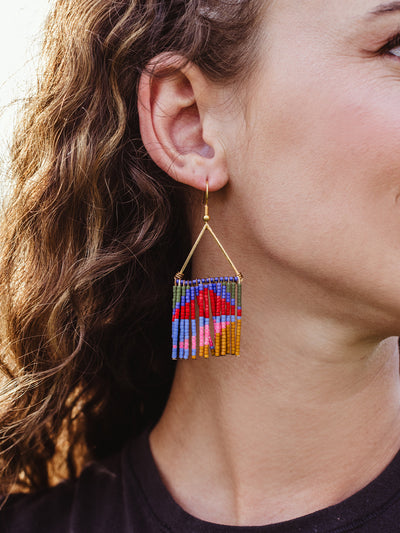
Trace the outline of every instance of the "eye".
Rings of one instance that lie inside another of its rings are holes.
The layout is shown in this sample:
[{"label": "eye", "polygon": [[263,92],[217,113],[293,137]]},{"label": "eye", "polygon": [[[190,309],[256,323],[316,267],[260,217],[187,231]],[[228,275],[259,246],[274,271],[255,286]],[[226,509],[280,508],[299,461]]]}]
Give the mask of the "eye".
[{"label": "eye", "polygon": [[400,57],[400,32],[399,32],[393,36],[379,51],[379,54],[385,55],[389,55],[397,57]]},{"label": "eye", "polygon": [[388,54],[389,53],[395,56],[400,57],[400,46],[398,46],[393,48],[389,50],[388,49]]}]

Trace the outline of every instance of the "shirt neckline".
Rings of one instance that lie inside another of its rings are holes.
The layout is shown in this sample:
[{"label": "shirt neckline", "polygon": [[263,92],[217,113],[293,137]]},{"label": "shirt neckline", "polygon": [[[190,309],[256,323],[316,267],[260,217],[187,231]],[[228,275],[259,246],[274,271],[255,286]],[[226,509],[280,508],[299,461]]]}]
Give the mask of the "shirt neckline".
[{"label": "shirt neckline", "polygon": [[193,516],[183,509],[172,497],[163,482],[150,448],[149,437],[152,427],[147,427],[140,436],[133,440],[128,451],[128,459],[133,473],[141,488],[143,495],[153,514],[165,531],[189,531],[193,533],[266,533],[292,533],[306,531],[329,533],[345,533],[363,525],[395,504],[400,498],[400,449],[387,467],[378,476],[362,489],[340,503],[295,519],[265,526],[236,526],[212,523]]}]

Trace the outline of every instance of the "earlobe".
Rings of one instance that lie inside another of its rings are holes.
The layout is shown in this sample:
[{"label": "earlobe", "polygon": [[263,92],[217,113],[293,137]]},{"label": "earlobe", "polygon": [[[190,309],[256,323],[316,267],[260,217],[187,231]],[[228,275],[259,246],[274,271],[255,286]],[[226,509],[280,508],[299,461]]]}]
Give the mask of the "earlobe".
[{"label": "earlobe", "polygon": [[[205,176],[209,179],[210,190],[217,190],[224,186],[228,180],[224,153],[218,139],[204,129],[210,122],[210,114],[211,106],[204,105],[207,98],[206,84],[208,83],[197,67],[186,64],[184,69],[178,70],[172,75],[161,75],[156,71],[153,76],[148,70],[142,74],[138,92],[138,106],[142,139],[146,149],[156,164],[175,179],[198,189],[204,189]],[[159,60],[156,64],[161,68]]]}]

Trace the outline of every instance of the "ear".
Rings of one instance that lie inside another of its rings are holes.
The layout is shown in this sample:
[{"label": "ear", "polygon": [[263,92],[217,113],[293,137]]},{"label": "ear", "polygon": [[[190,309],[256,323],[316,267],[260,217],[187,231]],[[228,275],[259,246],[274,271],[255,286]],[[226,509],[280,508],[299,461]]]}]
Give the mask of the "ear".
[{"label": "ear", "polygon": [[[142,140],[150,156],[157,165],[176,180],[204,191],[206,177],[208,179],[210,192],[218,190],[228,183],[228,175],[225,155],[222,144],[218,136],[218,115],[215,111],[215,102],[217,91],[205,77],[197,66],[190,63],[181,68],[177,67],[177,56],[157,57],[141,76],[138,93],[138,107]],[[168,69],[174,68],[174,74],[164,72]]]}]

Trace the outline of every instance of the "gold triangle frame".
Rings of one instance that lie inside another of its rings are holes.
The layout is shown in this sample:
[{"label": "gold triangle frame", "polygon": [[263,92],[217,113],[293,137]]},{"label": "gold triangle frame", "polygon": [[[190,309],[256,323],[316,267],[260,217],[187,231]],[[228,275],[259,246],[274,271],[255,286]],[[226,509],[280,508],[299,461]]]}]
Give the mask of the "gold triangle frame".
[{"label": "gold triangle frame", "polygon": [[210,232],[232,267],[235,273],[238,278],[238,284],[242,283],[243,279],[243,275],[238,271],[233,262],[212,229],[208,222],[209,222],[210,218],[209,214],[208,201],[209,192],[208,187],[208,178],[206,181],[206,189],[204,195],[203,204],[205,207],[205,213],[203,219],[205,223],[187,258],[180,271],[176,274],[174,278],[176,282],[183,279],[185,270],[197,247],[206,230]]}]

